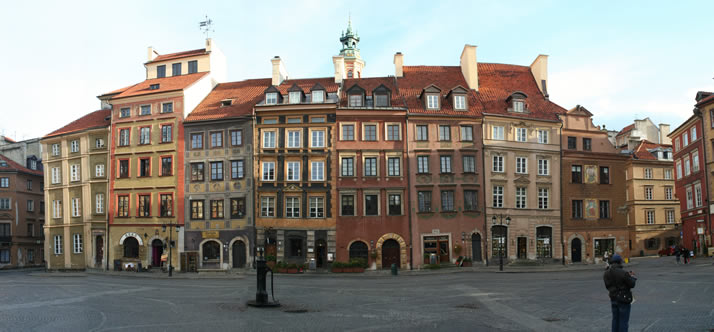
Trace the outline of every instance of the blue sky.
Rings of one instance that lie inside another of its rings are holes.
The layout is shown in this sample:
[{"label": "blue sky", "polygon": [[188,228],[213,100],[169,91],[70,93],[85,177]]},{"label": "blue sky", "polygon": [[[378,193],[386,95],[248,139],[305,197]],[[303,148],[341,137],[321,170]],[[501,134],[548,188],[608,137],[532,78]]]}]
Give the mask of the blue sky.
[{"label": "blue sky", "polygon": [[714,46],[712,42],[714,2],[631,1],[627,2],[537,1],[382,1],[328,1],[218,2],[200,1],[44,2],[15,1],[4,5],[0,17],[1,64],[5,65],[1,82],[0,133],[18,139],[41,136],[99,107],[96,95],[143,80],[147,46],[152,46],[162,53],[202,48],[205,40],[197,24],[207,14],[215,23],[212,37],[227,57],[229,81],[270,76],[270,58],[278,54],[286,63],[290,78],[332,76],[331,57],[340,51],[339,34],[346,28],[348,13],[361,38],[360,51],[366,63],[365,76],[393,75],[393,54],[398,51],[405,53],[405,65],[457,65],[464,44],[476,44],[478,61],[528,65],[540,54],[549,54],[549,91],[552,100],[568,109],[580,103],[595,114],[595,124],[619,130],[636,118],[650,117],[655,123],[669,123],[674,128],[691,115],[696,90],[714,91]]}]

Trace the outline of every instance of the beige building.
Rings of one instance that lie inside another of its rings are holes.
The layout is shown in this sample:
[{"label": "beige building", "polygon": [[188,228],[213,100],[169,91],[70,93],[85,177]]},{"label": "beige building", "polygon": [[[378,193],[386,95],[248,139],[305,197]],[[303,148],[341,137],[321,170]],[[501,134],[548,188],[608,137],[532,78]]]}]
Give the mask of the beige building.
[{"label": "beige building", "polygon": [[110,110],[99,110],[88,114],[49,134],[41,140],[43,154],[42,158],[45,162],[45,181],[44,195],[46,224],[44,228],[45,240],[45,259],[48,269],[56,270],[75,269],[101,269],[106,268],[105,241],[107,222],[107,214],[108,171]]},{"label": "beige building", "polygon": [[641,141],[632,151],[628,150],[631,159],[626,163],[626,196],[627,218],[630,239],[629,246],[631,256],[656,255],[662,249],[678,243],[680,234],[680,209],[679,202],[674,193],[675,191],[674,172],[671,145],[656,144],[648,141]]},{"label": "beige building", "polygon": [[[534,260],[549,261],[562,258],[563,248],[561,241],[560,198],[560,133],[561,123],[557,115],[567,111],[549,100],[547,94],[547,56],[540,55],[530,66],[491,64],[479,64],[478,73],[480,98],[485,107],[483,123],[486,205],[486,217],[489,254],[497,262],[502,249],[507,260]],[[510,216],[510,224],[504,221]],[[499,220],[503,217],[503,225]]]}]

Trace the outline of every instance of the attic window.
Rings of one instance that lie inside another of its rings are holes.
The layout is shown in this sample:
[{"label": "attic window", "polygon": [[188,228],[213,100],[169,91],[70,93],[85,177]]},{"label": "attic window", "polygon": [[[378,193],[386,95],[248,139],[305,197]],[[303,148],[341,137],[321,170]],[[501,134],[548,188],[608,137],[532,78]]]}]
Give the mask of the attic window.
[{"label": "attic window", "polygon": [[301,95],[300,91],[290,91],[289,94],[289,102],[292,104],[296,104],[301,102]]},{"label": "attic window", "polygon": [[379,93],[381,94],[376,94],[374,95],[375,101],[375,106],[378,107],[388,107],[389,105],[389,95],[385,93]]},{"label": "attic window", "polygon": [[234,100],[231,99],[223,99],[225,100],[221,100],[221,106],[223,107],[232,105],[232,101]]},{"label": "attic window", "polygon": [[160,88],[160,84],[151,84],[149,88],[151,90],[158,90]]},{"label": "attic window", "polygon": [[525,110],[524,104],[525,105],[524,101],[520,100],[513,100],[513,110],[514,112],[523,113]]},{"label": "attic window", "polygon": [[349,97],[349,106],[352,107],[362,107],[363,105],[363,96],[360,94],[350,94]]},{"label": "attic window", "polygon": [[466,108],[466,99],[464,95],[454,95],[454,109],[459,110],[465,110]]},{"label": "attic window", "polygon": [[439,109],[439,95],[435,94],[428,94],[427,97],[427,108],[430,109]]},{"label": "attic window", "polygon": [[8,165],[6,161],[2,160],[0,160],[0,167],[8,167]]},{"label": "attic window", "polygon": [[267,104],[277,104],[278,97],[276,92],[269,92],[271,93],[266,93],[266,97],[265,102]]},{"label": "attic window", "polygon": [[311,91],[312,99],[312,103],[323,103],[324,101],[324,91],[322,90]]}]

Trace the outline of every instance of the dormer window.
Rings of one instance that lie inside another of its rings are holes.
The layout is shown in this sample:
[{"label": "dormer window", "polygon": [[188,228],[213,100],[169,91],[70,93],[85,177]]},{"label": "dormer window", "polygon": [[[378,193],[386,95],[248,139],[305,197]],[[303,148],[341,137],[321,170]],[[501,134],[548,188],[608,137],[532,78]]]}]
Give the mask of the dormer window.
[{"label": "dormer window", "polygon": [[352,107],[362,107],[363,105],[363,96],[360,94],[353,94],[349,95],[349,106]]},{"label": "dormer window", "polygon": [[454,109],[459,110],[465,110],[466,108],[466,99],[464,95],[454,95]]},{"label": "dormer window", "polygon": [[233,100],[231,99],[223,99],[225,100],[221,100],[221,107],[231,106],[229,105],[231,105]]},{"label": "dormer window", "polygon": [[388,107],[389,105],[389,98],[388,94],[375,94],[374,96],[375,106],[378,107]]},{"label": "dormer window", "polygon": [[430,109],[439,109],[439,95],[433,94],[428,94],[427,97],[427,108]]},{"label": "dormer window", "polygon": [[301,92],[299,91],[290,91],[289,94],[289,102],[292,104],[297,104],[301,102]]},{"label": "dormer window", "polygon": [[151,90],[158,90],[160,88],[160,84],[151,84],[149,88]]},{"label": "dormer window", "polygon": [[317,91],[312,91],[311,94],[312,103],[324,103],[324,91],[322,90],[315,90]]},{"label": "dormer window", "polygon": [[513,108],[514,112],[522,113],[525,111],[524,102],[521,100],[514,100],[513,103]]},{"label": "dormer window", "polygon": [[162,78],[166,77],[166,66],[164,65],[159,65],[161,66],[157,66],[157,78]]},{"label": "dormer window", "polygon": [[268,92],[270,93],[266,93],[265,102],[267,104],[277,104],[278,100],[278,97],[276,92]]}]

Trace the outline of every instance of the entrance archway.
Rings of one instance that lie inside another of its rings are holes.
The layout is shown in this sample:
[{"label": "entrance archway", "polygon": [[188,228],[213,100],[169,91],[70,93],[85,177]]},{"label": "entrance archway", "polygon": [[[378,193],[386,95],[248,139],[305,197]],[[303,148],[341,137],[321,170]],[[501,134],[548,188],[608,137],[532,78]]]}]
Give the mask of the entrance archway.
[{"label": "entrance archway", "polygon": [[161,257],[163,254],[163,245],[164,245],[162,241],[158,239],[154,239],[151,244],[151,266],[156,267],[160,267],[161,265]]},{"label": "entrance archway", "polygon": [[246,263],[246,247],[245,243],[241,240],[236,240],[232,246],[232,268],[241,268],[245,267]]},{"label": "entrance archway", "polygon": [[479,262],[483,259],[482,258],[481,235],[479,234],[474,233],[471,238],[472,244],[472,260],[475,261]]},{"label": "entrance archway", "polygon": [[574,238],[571,242],[571,252],[572,262],[574,263],[583,261],[582,260],[582,244],[580,239],[578,238]]},{"label": "entrance archway", "polygon": [[364,242],[359,240],[352,243],[349,247],[349,260],[358,259],[363,259],[366,264],[368,261],[368,250],[369,252],[368,245]]},{"label": "entrance archway", "polygon": [[382,268],[390,268],[392,264],[396,264],[397,268],[401,266],[400,261],[400,246],[398,242],[394,239],[390,239],[385,241],[382,245]]},{"label": "entrance archway", "polygon": [[201,247],[202,261],[202,268],[218,268],[220,264],[221,254],[221,244],[216,241],[208,241],[203,243]]},{"label": "entrance archway", "polygon": [[124,251],[124,257],[127,258],[138,258],[139,256],[139,243],[136,238],[132,237],[128,237],[123,241]]}]

